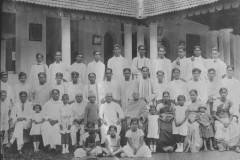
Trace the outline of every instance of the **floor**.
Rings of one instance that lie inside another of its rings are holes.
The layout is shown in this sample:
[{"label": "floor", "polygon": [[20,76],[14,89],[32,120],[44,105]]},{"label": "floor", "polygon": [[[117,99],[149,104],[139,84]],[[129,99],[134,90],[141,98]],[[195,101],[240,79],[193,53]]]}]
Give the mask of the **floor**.
[{"label": "floor", "polygon": [[[225,152],[212,151],[212,152],[189,153],[169,153],[171,154],[165,153],[161,153],[153,154],[152,158],[134,158],[137,160],[240,160],[240,154],[231,151]],[[59,154],[47,154],[43,152],[38,153],[34,153],[31,151],[27,152],[25,152],[24,155],[20,156],[16,154],[13,153],[9,154],[11,153],[6,154],[4,159],[2,160],[81,160],[79,159],[75,159],[72,154],[63,155]],[[98,158],[101,160],[118,160],[118,158]],[[131,158],[124,158],[124,160],[129,160],[133,158]]]}]

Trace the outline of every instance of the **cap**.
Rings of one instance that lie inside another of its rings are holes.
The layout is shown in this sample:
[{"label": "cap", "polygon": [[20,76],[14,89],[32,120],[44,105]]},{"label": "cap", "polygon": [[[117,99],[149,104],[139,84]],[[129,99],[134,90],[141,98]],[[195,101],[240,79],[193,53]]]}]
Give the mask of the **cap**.
[{"label": "cap", "polygon": [[91,90],[88,92],[88,97],[96,97],[95,93]]}]

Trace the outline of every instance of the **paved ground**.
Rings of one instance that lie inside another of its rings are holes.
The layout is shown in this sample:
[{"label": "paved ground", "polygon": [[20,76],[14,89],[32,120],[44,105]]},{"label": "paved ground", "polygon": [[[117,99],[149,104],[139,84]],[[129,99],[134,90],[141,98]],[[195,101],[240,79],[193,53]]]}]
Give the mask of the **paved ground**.
[{"label": "paved ground", "polygon": [[[152,158],[136,158],[136,160],[240,160],[240,154],[231,151],[225,152],[211,151],[213,152],[209,152],[189,153],[169,153],[171,154],[165,153],[161,153],[153,154]],[[2,160],[74,160],[73,155],[74,154],[69,154],[63,155],[59,153],[60,154],[46,153],[45,152],[33,153],[31,150],[26,152],[21,156],[20,156],[16,153],[8,153],[6,154],[4,159]],[[98,158],[101,160],[117,160],[117,158]],[[127,158],[122,159],[124,160],[128,160]],[[131,159],[133,158],[128,159],[130,160]],[[79,160],[81,159],[76,159]]]}]

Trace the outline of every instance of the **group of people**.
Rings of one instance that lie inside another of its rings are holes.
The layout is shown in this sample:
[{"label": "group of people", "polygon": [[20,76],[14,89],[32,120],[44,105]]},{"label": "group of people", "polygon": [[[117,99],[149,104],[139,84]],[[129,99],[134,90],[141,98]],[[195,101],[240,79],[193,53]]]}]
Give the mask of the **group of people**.
[{"label": "group of people", "polygon": [[1,72],[0,78],[1,82],[0,100],[1,104],[1,140],[4,145],[13,144],[16,140],[18,152],[22,154],[22,148],[26,140],[25,136],[30,134],[35,153],[39,151],[39,145],[42,140],[44,148],[55,150],[57,145],[62,145],[62,154],[69,153],[69,145],[75,146],[75,156],[80,157],[90,155],[104,155],[130,157],[150,157],[152,152],[197,152],[201,150],[216,150],[223,151],[231,149],[240,152],[240,125],[238,121],[240,101],[240,82],[234,78],[234,68],[225,64],[220,58],[217,48],[212,49],[211,58],[207,59],[203,58],[200,46],[195,46],[192,57],[186,58],[185,45],[179,45],[177,51],[178,57],[172,62],[165,56],[166,52],[164,46],[158,47],[158,58],[151,60],[146,57],[146,49],[143,44],[138,47],[139,55],[130,62],[123,57],[120,45],[116,44],[113,50],[113,57],[109,59],[106,67],[101,61],[101,54],[98,50],[93,52],[94,60],[87,65],[84,62],[84,54],[78,53],[76,60],[70,67],[62,62],[61,52],[57,52],[55,56],[55,62],[48,66],[43,63],[43,54],[36,54],[37,64],[33,65],[29,75],[23,72],[18,73],[18,83],[13,86],[9,84],[7,72]]}]

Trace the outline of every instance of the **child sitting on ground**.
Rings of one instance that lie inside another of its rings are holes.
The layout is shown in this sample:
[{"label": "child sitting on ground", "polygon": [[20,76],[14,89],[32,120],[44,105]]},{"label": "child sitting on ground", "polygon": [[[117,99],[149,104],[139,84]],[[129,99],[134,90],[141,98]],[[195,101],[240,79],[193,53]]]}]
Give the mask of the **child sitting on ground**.
[{"label": "child sitting on ground", "polygon": [[123,148],[123,153],[120,155],[123,157],[151,157],[151,151],[145,143],[144,140],[144,134],[142,130],[140,129],[139,128],[139,121],[137,118],[133,118],[130,123],[130,130],[128,130],[126,134],[127,142],[127,146],[126,144]]}]

